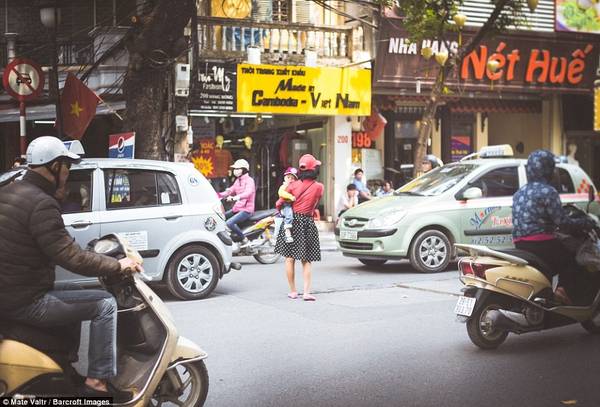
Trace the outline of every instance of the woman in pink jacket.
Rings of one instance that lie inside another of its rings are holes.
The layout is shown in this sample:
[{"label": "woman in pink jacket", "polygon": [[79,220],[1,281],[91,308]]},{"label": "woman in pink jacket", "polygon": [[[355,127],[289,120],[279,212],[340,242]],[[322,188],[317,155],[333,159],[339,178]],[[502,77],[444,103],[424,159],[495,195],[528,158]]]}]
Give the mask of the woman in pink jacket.
[{"label": "woman in pink jacket", "polygon": [[226,212],[227,225],[232,232],[242,241],[242,245],[248,244],[248,240],[244,235],[238,224],[240,224],[247,220],[255,212],[255,197],[256,193],[255,182],[249,175],[249,163],[243,159],[238,159],[231,167],[236,178],[232,186],[224,191],[218,194],[220,199],[226,197],[228,201],[235,201],[234,205],[232,209]]}]

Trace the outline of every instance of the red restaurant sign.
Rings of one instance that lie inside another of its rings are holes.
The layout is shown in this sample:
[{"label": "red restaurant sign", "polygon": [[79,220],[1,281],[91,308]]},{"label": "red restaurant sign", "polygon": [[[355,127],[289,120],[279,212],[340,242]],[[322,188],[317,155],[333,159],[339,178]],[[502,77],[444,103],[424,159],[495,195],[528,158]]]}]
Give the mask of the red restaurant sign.
[{"label": "red restaurant sign", "polygon": [[[552,34],[526,34],[498,36],[484,40],[472,53],[465,57],[460,65],[447,80],[448,87],[456,93],[462,91],[494,91],[521,92],[525,91],[538,92],[543,91],[576,93],[581,92],[591,92],[596,75],[600,45],[588,39],[575,41],[571,39],[559,38]],[[420,80],[422,87],[430,87],[434,80],[438,68],[434,56],[428,60],[421,56],[421,48],[430,47],[434,52],[447,51],[446,46],[436,41],[424,40],[422,44],[411,43],[408,39],[408,34],[400,28],[401,21],[396,19],[392,25],[387,18],[382,24],[375,75],[375,88],[405,88],[416,91],[416,80]],[[489,59],[498,61],[498,68],[495,73],[486,68]],[[448,43],[452,50],[457,49],[458,44],[455,40]],[[463,41],[469,41],[467,36]]]}]

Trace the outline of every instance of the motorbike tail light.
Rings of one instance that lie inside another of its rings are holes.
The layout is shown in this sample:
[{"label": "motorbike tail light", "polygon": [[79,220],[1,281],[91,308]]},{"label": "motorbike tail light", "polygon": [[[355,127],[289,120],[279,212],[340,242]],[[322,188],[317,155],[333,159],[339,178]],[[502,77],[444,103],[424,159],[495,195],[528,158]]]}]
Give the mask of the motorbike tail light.
[{"label": "motorbike tail light", "polygon": [[469,275],[480,278],[485,279],[485,272],[489,269],[496,267],[495,265],[479,263],[476,262],[471,259],[462,259],[458,265],[460,270],[463,275]]},{"label": "motorbike tail light", "polygon": [[465,275],[474,275],[474,271],[473,270],[471,261],[466,259],[461,259],[458,264],[459,269],[462,274]]}]

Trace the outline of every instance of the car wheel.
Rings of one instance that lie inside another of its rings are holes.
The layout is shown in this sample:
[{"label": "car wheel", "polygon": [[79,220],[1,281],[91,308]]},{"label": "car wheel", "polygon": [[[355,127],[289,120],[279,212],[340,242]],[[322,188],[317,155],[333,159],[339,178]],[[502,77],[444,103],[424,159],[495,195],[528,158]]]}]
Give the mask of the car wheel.
[{"label": "car wheel", "polygon": [[383,260],[367,259],[363,259],[359,258],[358,260],[363,264],[370,267],[382,266],[383,265],[387,262],[387,260]]},{"label": "car wheel", "polygon": [[451,256],[451,245],[449,239],[443,232],[433,229],[422,231],[414,240],[410,250],[410,261],[412,266],[420,272],[430,273],[441,272],[448,266]]},{"label": "car wheel", "polygon": [[220,276],[219,269],[219,262],[213,253],[206,247],[199,245],[192,245],[179,250],[171,259],[167,267],[167,276],[166,280],[168,288],[171,294],[182,300],[192,300],[203,299],[210,295],[217,285]]}]

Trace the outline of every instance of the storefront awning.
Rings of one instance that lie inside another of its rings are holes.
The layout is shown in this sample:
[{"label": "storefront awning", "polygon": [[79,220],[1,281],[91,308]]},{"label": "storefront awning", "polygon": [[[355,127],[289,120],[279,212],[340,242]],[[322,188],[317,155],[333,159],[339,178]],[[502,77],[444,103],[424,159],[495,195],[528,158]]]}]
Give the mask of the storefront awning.
[{"label": "storefront awning", "polygon": [[[54,120],[56,117],[55,105],[51,104],[44,105],[35,105],[27,108],[26,113],[28,121],[35,120]],[[125,109],[125,101],[114,101],[110,102],[109,101],[110,107],[104,104],[98,104],[96,111],[96,115],[103,115],[110,114],[115,111]],[[19,107],[11,107],[9,108],[0,108],[0,123],[15,122],[19,121]]]},{"label": "storefront awning", "polygon": [[485,113],[528,113],[537,114],[542,112],[542,102],[539,100],[502,100],[480,99],[462,99],[449,102],[447,104],[452,113],[474,113],[478,112]]}]

